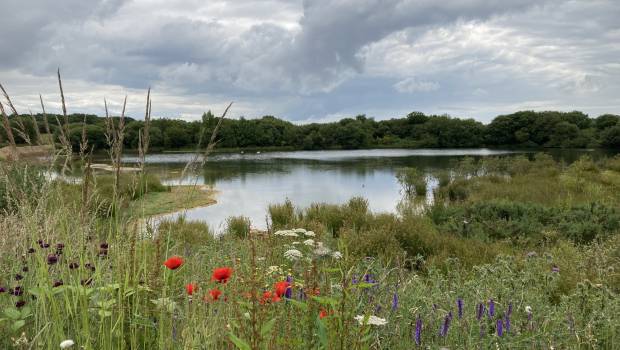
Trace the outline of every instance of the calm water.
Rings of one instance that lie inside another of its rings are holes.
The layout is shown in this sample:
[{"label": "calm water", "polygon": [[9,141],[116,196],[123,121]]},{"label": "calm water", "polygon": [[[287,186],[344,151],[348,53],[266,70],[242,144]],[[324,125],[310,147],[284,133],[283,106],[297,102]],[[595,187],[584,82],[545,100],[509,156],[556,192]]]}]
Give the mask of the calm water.
[{"label": "calm water", "polygon": [[[218,203],[211,206],[191,209],[183,212],[188,219],[204,221],[217,231],[222,230],[226,217],[241,215],[249,217],[254,227],[264,227],[268,203],[282,203],[287,197],[298,207],[305,207],[316,202],[339,204],[347,201],[354,196],[361,196],[368,199],[372,212],[394,212],[402,196],[400,187],[395,176],[396,170],[401,167],[414,166],[426,172],[451,168],[455,161],[466,156],[479,157],[504,155],[510,156],[520,152],[487,149],[407,150],[401,149],[379,150],[279,152],[243,154],[223,154],[211,156],[203,168],[196,172],[181,176],[186,163],[196,157],[193,153],[154,154],[147,157],[148,171],[158,174],[165,183],[173,185],[184,184],[210,185],[219,192],[216,197]],[[559,157],[570,162],[586,150],[573,154],[563,150]],[[135,163],[138,159],[128,155],[123,162]],[[429,187],[434,185],[430,180]]]}]

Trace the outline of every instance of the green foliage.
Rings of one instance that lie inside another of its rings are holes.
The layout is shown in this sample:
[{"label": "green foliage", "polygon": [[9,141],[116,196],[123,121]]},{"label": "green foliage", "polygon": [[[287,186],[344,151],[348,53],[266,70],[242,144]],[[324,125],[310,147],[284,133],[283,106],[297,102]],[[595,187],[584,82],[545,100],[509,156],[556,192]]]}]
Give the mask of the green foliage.
[{"label": "green foliage", "polygon": [[282,204],[269,204],[268,210],[272,225],[274,229],[287,228],[295,221],[295,209],[292,203],[289,199],[285,199],[287,200]]},{"label": "green foliage", "polygon": [[398,170],[396,174],[397,179],[403,189],[404,193],[408,196],[418,195],[422,196],[426,195],[427,189],[426,176],[415,168],[411,167],[412,168],[407,168]]},{"label": "green foliage", "polygon": [[246,217],[242,216],[231,216],[226,219],[226,225],[225,232],[236,237],[241,238],[247,238],[249,234],[250,228],[250,219]]},{"label": "green foliage", "polygon": [[187,252],[193,248],[211,244],[216,241],[213,234],[207,225],[203,222],[189,221],[182,214],[174,219],[166,219],[162,220],[158,223],[157,230],[158,234],[168,236],[171,240],[173,244],[177,244],[182,247],[185,252]]}]

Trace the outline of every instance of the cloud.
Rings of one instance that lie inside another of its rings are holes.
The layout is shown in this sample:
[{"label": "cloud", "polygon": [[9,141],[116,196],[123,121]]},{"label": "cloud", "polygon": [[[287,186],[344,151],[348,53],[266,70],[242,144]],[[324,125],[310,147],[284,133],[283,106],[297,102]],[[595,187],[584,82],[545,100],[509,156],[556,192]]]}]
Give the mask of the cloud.
[{"label": "cloud", "polygon": [[[77,109],[98,113],[102,95],[141,94],[149,85],[159,94],[162,114],[196,118],[201,108],[218,107],[230,100],[239,101],[233,110],[233,116],[275,114],[294,120],[309,120],[369,112],[382,119],[415,109],[436,113],[453,112],[485,120],[494,113],[512,112],[508,108],[531,105],[526,101],[554,101],[555,105],[570,109],[617,112],[620,102],[616,92],[620,83],[620,47],[619,2],[611,0],[582,1],[570,0],[544,1],[432,0],[216,0],[208,1],[122,0],[66,1],[53,3],[46,0],[19,1],[4,0],[4,31],[0,39],[0,80],[17,94],[14,99],[26,105],[35,100],[39,89],[48,90],[56,88],[52,76],[59,65],[68,84],[77,83],[72,100]],[[22,88],[34,80],[46,81],[46,86],[34,84],[29,92]]]}]

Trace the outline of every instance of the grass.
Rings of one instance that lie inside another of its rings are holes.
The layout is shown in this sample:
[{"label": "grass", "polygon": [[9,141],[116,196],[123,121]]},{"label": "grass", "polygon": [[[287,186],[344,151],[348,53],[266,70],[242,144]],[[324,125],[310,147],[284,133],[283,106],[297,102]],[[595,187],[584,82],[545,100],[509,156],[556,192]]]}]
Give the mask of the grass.
[{"label": "grass", "polygon": [[215,191],[205,188],[193,186],[171,186],[168,191],[160,192],[150,192],[144,195],[143,199],[136,201],[132,201],[129,207],[130,212],[135,214],[135,216],[146,216],[146,217],[178,211],[180,210],[212,205],[216,203],[214,197],[216,193]]}]

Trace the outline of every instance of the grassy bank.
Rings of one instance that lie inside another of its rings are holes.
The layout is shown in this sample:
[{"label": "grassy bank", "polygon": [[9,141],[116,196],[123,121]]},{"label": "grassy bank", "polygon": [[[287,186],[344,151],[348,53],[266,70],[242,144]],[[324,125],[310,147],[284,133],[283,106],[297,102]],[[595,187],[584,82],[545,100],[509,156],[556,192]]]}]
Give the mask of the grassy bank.
[{"label": "grassy bank", "polygon": [[531,160],[524,158],[486,158],[478,162],[465,158],[450,173],[430,174],[440,179],[433,204],[426,204],[417,192],[421,179],[420,171],[409,171],[402,178],[403,186],[411,185],[396,214],[371,213],[364,198],[354,198],[344,205],[316,204],[303,209],[290,202],[272,204],[267,211],[272,227],[266,232],[251,231],[243,218],[230,219],[226,234],[215,238],[204,224],[178,220],[165,222],[151,238],[143,238],[135,220],[178,206],[209,202],[211,193],[185,187],[168,189],[139,174],[122,180],[116,193],[108,179],[92,180],[87,197],[82,197],[84,187],[46,181],[37,171],[15,164],[1,164],[0,190],[2,211],[0,218],[0,327],[2,348],[58,348],[62,341],[71,339],[77,348],[94,349],[153,348],[242,349],[358,349],[473,348],[612,349],[620,340],[620,195],[620,157],[595,162],[586,157],[568,166],[543,155]]}]

